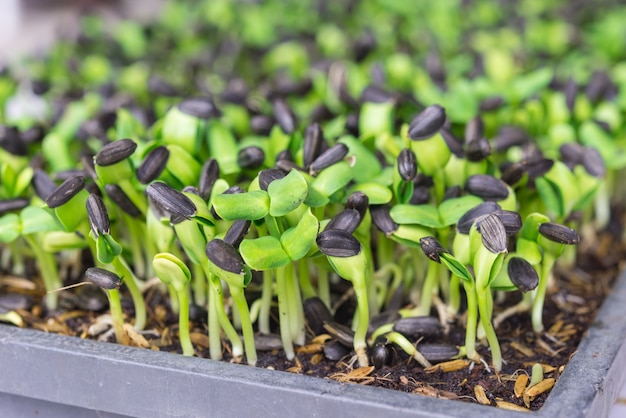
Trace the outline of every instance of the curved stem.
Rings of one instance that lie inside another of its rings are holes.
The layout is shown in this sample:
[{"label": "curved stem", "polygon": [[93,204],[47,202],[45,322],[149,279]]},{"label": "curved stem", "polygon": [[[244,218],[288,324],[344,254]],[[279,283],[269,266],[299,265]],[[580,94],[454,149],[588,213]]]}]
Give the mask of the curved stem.
[{"label": "curved stem", "polygon": [[549,253],[545,251],[541,265],[541,273],[539,277],[539,283],[536,289],[532,309],[531,318],[533,329],[535,333],[541,333],[544,329],[542,316],[549,279],[555,262],[555,257]]},{"label": "curved stem", "polygon": [[257,360],[257,354],[255,344],[254,333],[250,317],[249,308],[242,288],[233,286],[229,286],[231,296],[235,303],[236,307],[239,312],[239,316],[241,320],[241,327],[243,335],[246,355],[246,359],[249,365],[255,365]]},{"label": "curved stem", "polygon": [[[49,291],[58,289],[62,287],[62,282],[59,275],[56,261],[53,254],[45,251],[36,238],[30,235],[23,235],[23,237],[30,247],[35,255],[45,289]],[[45,304],[48,309],[52,311],[57,309],[58,303],[58,293],[55,292],[45,294]]]},{"label": "curved stem", "polygon": [[279,317],[279,323],[281,340],[286,357],[289,361],[294,359],[295,355],[291,333],[289,309],[289,303],[287,299],[287,288],[285,267],[280,267],[276,269],[276,291],[278,299]]},{"label": "curved stem", "polygon": [[194,349],[190,339],[189,318],[189,300],[187,287],[185,286],[181,289],[176,289],[179,302],[179,339],[184,356],[194,356]]},{"label": "curved stem", "polygon": [[135,321],[134,328],[137,330],[141,330],[145,328],[147,316],[145,301],[140,289],[137,284],[137,279],[124,260],[121,255],[116,257],[111,264],[117,273],[124,278],[124,283],[127,287],[131,295],[134,304],[135,312]]}]

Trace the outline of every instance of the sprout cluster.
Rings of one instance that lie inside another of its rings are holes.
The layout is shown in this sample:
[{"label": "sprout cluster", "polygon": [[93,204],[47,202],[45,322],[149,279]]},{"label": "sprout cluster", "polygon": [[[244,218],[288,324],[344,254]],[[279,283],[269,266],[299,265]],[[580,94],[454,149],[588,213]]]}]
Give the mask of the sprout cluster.
[{"label": "sprout cluster", "polygon": [[[3,268],[21,275],[25,257],[34,257],[47,291],[63,287],[58,261],[70,254],[88,254],[83,279],[107,291],[117,342],[129,342],[123,325],[131,322],[138,331],[146,326],[147,310],[141,286],[158,276],[179,319],[179,336],[183,354],[195,355],[189,328],[190,305],[206,307],[211,359],[222,359],[226,344],[235,359],[256,363],[258,335],[276,333],[271,310],[277,309],[277,329],[288,360],[312,334],[327,333],[354,350],[359,366],[387,364],[387,345],[394,343],[424,366],[459,355],[479,362],[487,352],[479,341],[487,341],[494,370],[503,367],[496,327],[512,313],[528,312],[535,333],[544,332],[543,307],[555,264],[572,265],[581,229],[589,241],[609,222],[611,196],[618,198],[616,181],[626,162],[626,62],[619,62],[625,37],[609,37],[612,18],[595,11],[591,23],[576,25],[577,10],[569,20],[540,18],[561,10],[539,1],[521,14],[528,28],[523,34],[507,23],[518,12],[508,4],[491,11],[488,2],[383,2],[270,1],[259,3],[216,0],[167,3],[162,20],[145,27],[124,21],[110,31],[95,16],[85,19],[80,39],[59,43],[44,59],[30,59],[0,72],[0,237]],[[436,347],[415,343],[419,337],[448,326],[465,314],[465,347]],[[356,304],[351,329],[344,330],[332,321],[336,299],[332,289],[347,281]],[[498,306],[497,292],[525,292],[517,306]],[[43,106],[44,113],[14,112],[17,99]],[[120,296],[127,290],[133,299],[134,317],[124,316]],[[58,310],[58,292],[44,297],[49,316]],[[571,47],[568,35],[577,31],[581,45]],[[593,51],[583,59],[577,51]]]}]

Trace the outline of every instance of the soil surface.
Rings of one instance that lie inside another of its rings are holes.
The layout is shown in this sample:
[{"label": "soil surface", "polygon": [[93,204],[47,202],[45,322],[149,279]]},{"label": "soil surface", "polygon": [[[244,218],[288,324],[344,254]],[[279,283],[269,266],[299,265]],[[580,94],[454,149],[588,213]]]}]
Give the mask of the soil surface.
[{"label": "soil surface", "polygon": [[[306,345],[298,348],[294,361],[287,360],[282,350],[274,347],[281,345],[278,335],[258,339],[259,359],[256,366],[335,380],[346,383],[363,384],[429,396],[508,407],[539,409],[548,396],[551,385],[534,399],[515,394],[514,386],[521,375],[530,375],[534,363],[542,364],[545,380],[558,378],[590,325],[622,266],[626,250],[621,240],[624,222],[613,220],[606,230],[593,237],[583,232],[583,242],[579,245],[575,266],[557,269],[547,295],[544,313],[545,332],[539,336],[533,333],[528,312],[510,316],[497,330],[505,363],[500,374],[486,367],[491,361],[487,344],[478,344],[478,350],[485,360],[485,364],[453,359],[426,370],[397,347],[391,349],[392,363],[379,368],[358,368],[350,349],[337,361],[329,360],[324,353],[324,347],[335,341],[327,335],[314,336],[309,328]],[[46,312],[41,303],[42,291],[34,271],[26,265],[26,279],[5,274],[0,277],[0,307],[10,305],[19,313],[28,327],[48,332],[110,341],[114,339],[107,313],[108,305],[103,292],[88,285],[63,291],[60,298],[63,311]],[[147,331],[137,334],[131,332],[132,345],[163,351],[181,352],[177,339],[177,318],[170,309],[167,297],[156,283],[147,283],[144,292],[149,305]],[[206,311],[195,306],[191,311],[192,340],[198,356],[209,358]],[[450,326],[449,333],[423,339],[420,343],[441,343],[459,346],[464,344],[464,323],[462,317]],[[505,304],[496,304],[494,315],[498,315],[501,306],[511,306],[521,300],[521,293],[507,293]],[[132,314],[132,303],[127,294],[123,301],[128,314]],[[225,361],[232,358],[225,343]],[[349,309],[342,316],[351,318]],[[354,306],[349,298],[345,306]],[[74,274],[69,272],[69,283]]]}]

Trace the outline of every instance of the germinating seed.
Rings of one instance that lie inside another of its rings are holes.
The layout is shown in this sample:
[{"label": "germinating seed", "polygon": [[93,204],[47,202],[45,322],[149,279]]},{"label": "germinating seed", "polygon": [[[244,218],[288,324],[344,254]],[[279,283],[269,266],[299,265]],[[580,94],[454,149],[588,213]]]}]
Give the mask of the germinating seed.
[{"label": "germinating seed", "polygon": [[536,269],[527,261],[520,257],[512,257],[509,261],[507,271],[510,278],[514,285],[523,292],[533,290],[538,286],[539,278]]},{"label": "germinating seed", "polygon": [[509,190],[506,184],[501,180],[492,176],[484,174],[477,174],[469,177],[465,184],[465,188],[469,193],[490,201],[498,201],[506,199],[509,193]]},{"label": "germinating seed", "polygon": [[354,209],[345,209],[340,212],[331,219],[326,226],[324,230],[329,230],[336,229],[345,231],[351,234],[354,232],[361,222],[361,218],[358,211]]},{"label": "germinating seed", "polygon": [[274,116],[276,120],[282,131],[286,134],[291,134],[295,131],[296,127],[296,121],[295,116],[291,110],[288,107],[284,100],[280,99],[276,99],[273,104],[274,110]]},{"label": "germinating seed", "polygon": [[597,177],[604,177],[606,174],[606,168],[604,160],[596,148],[590,147],[585,147],[581,162],[586,171],[591,175]]},{"label": "germinating seed", "polygon": [[390,235],[398,229],[399,225],[393,221],[390,215],[390,210],[389,206],[385,205],[370,205],[370,212],[372,221],[377,228],[386,235]]},{"label": "germinating seed", "polygon": [[108,197],[121,209],[126,213],[132,217],[137,218],[141,217],[142,214],[140,210],[135,204],[119,186],[114,184],[107,184],[105,187],[105,192]]},{"label": "germinating seed", "polygon": [[274,181],[284,178],[286,175],[285,171],[278,169],[273,168],[271,169],[266,169],[261,171],[258,176],[259,180],[259,187],[263,190],[267,191],[269,184]]},{"label": "germinating seed", "polygon": [[136,175],[139,181],[143,184],[147,184],[157,179],[166,167],[170,153],[166,146],[158,146],[149,152],[139,167],[138,167]]},{"label": "germinating seed", "polygon": [[199,185],[199,192],[203,199],[208,200],[211,195],[212,190],[215,183],[219,177],[219,163],[213,157],[204,163],[200,174]]},{"label": "germinating seed", "polygon": [[507,248],[507,240],[505,227],[499,217],[494,213],[490,213],[476,221],[477,227],[481,235],[483,245],[490,251],[496,254],[506,252]]},{"label": "germinating seed", "polygon": [[56,208],[66,203],[85,187],[85,178],[82,176],[73,176],[66,180],[51,193],[48,196],[45,200],[49,208]]},{"label": "germinating seed", "polygon": [[309,169],[310,165],[321,153],[323,144],[325,141],[321,126],[317,123],[313,123],[306,128],[303,146],[303,166],[305,169]]},{"label": "germinating seed", "polygon": [[206,247],[206,254],[210,262],[219,268],[228,272],[239,274],[243,273],[243,262],[237,250],[232,246],[220,239],[214,239],[208,243]]},{"label": "germinating seed", "polygon": [[364,193],[359,191],[355,191],[348,198],[345,204],[345,209],[354,209],[358,211],[360,219],[364,219],[369,204],[369,200],[368,196]]},{"label": "germinating seed", "polygon": [[311,164],[309,169],[310,173],[314,175],[318,173],[322,170],[340,161],[348,154],[349,150],[347,146],[342,143],[338,143],[329,148],[318,156]]},{"label": "germinating seed", "polygon": [[578,233],[574,230],[566,226],[554,223],[548,222],[550,223],[544,223],[539,226],[539,233],[549,240],[563,244],[572,245],[578,244],[580,241],[580,237]]},{"label": "germinating seed", "polygon": [[114,273],[108,270],[101,268],[91,267],[86,270],[85,275],[85,279],[92,284],[107,290],[119,289],[121,285],[121,278]]},{"label": "germinating seed", "polygon": [[476,219],[482,216],[493,212],[502,208],[497,203],[489,201],[486,201],[469,210],[461,217],[457,223],[457,232],[464,234],[469,234],[471,227]]},{"label": "germinating seed", "polygon": [[381,336],[376,339],[373,345],[370,350],[370,356],[373,364],[376,369],[379,369],[386,365],[391,364],[392,356],[388,347],[387,346],[385,337]]},{"label": "germinating seed", "polygon": [[429,236],[420,239],[420,246],[425,255],[430,259],[440,264],[440,255],[448,252],[435,237]]},{"label": "germinating seed", "polygon": [[110,234],[110,219],[106,207],[102,198],[94,194],[90,194],[86,202],[86,208],[91,229],[95,237],[97,237],[102,234]]},{"label": "germinating seed", "polygon": [[428,343],[426,344],[419,344],[418,348],[420,352],[428,361],[433,362],[440,362],[449,360],[459,355],[459,349],[455,346],[447,344],[440,344]]},{"label": "germinating seed", "polygon": [[255,146],[250,146],[240,150],[237,157],[237,161],[238,165],[242,168],[251,169],[255,169],[260,167],[263,163],[265,158],[265,154],[263,150],[259,147]]},{"label": "germinating seed", "polygon": [[223,239],[225,243],[229,244],[235,248],[238,248],[245,236],[247,234],[251,224],[251,220],[235,220],[232,224],[226,233]]},{"label": "germinating seed", "polygon": [[192,97],[184,100],[177,105],[178,109],[183,113],[202,119],[208,119],[221,116],[221,113],[210,98],[206,97]]},{"label": "germinating seed", "polygon": [[501,172],[500,179],[510,186],[517,184],[523,177],[526,172],[526,167],[524,163],[520,162],[514,162],[512,163],[505,163],[505,166],[501,167]]},{"label": "germinating seed", "polygon": [[24,208],[30,204],[30,200],[25,198],[15,198],[13,199],[0,199],[0,215],[13,211],[20,210]]},{"label": "germinating seed", "polygon": [[97,165],[104,166],[112,165],[124,160],[132,155],[137,148],[137,144],[131,139],[123,139],[111,142],[103,146],[101,150],[95,155],[94,160]]},{"label": "germinating seed", "polygon": [[399,319],[393,324],[393,330],[398,332],[408,338],[415,340],[424,337],[433,337],[439,335],[442,331],[440,322],[437,318],[429,316],[420,316],[418,317],[410,317]]},{"label": "germinating seed", "polygon": [[443,127],[446,117],[445,109],[439,105],[431,105],[426,108],[413,119],[409,128],[409,137],[413,140],[421,140],[429,138],[434,135]]},{"label": "germinating seed", "polygon": [[323,231],[317,236],[316,240],[319,250],[325,255],[337,257],[349,257],[357,255],[361,252],[361,245],[357,239],[348,232],[342,230],[332,229]]},{"label": "germinating seed", "polygon": [[194,216],[197,210],[193,202],[185,195],[162,182],[154,182],[146,187],[146,194],[157,207],[172,215],[176,215],[180,217],[188,219]]},{"label": "germinating seed", "polygon": [[399,173],[401,177],[404,181],[412,181],[417,174],[417,159],[415,154],[412,150],[408,148],[404,148],[398,156],[397,161],[397,168]]},{"label": "germinating seed", "polygon": [[309,327],[316,336],[325,333],[324,323],[332,321],[332,314],[326,305],[319,297],[315,296],[316,297],[309,298],[304,301],[303,308],[305,318]]},{"label": "germinating seed", "polygon": [[488,141],[485,137],[479,137],[466,142],[465,147],[465,153],[466,157],[469,161],[476,162],[483,160],[491,155],[491,146]]}]

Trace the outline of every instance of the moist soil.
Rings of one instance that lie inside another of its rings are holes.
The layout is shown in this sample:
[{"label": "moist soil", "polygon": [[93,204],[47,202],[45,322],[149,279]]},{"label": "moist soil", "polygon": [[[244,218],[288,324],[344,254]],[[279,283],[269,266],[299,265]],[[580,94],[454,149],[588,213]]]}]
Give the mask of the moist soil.
[{"label": "moist soil", "polygon": [[[495,405],[503,401],[533,410],[540,409],[548,395],[549,390],[527,403],[514,393],[514,384],[521,374],[529,375],[535,362],[542,365],[545,378],[558,379],[596,315],[620,270],[626,254],[625,245],[621,242],[623,222],[614,221],[595,237],[583,234],[583,242],[579,245],[575,266],[557,269],[547,295],[543,317],[546,331],[540,335],[533,334],[529,313],[516,314],[503,322],[497,331],[505,363],[500,373],[496,374],[482,363],[456,362],[456,371],[444,371],[449,363],[440,364],[426,370],[396,347],[391,347],[392,363],[379,368],[358,368],[352,353],[348,353],[339,360],[329,360],[324,353],[324,345],[334,340],[327,336],[314,336],[309,328],[306,345],[297,348],[295,360],[287,360],[282,350],[274,347],[281,345],[277,335],[262,339],[269,348],[263,349],[259,340],[257,366],[277,370],[336,380],[346,384],[362,384],[428,396]],[[34,271],[27,272],[32,276],[29,280],[4,274],[0,279],[1,295],[18,295],[31,303],[16,311],[24,318],[25,326],[39,330],[86,338],[115,341],[107,319],[108,305],[103,292],[90,286],[83,286],[62,292],[60,299],[63,310],[47,313],[41,304],[42,292]],[[149,349],[181,353],[177,338],[177,318],[170,309],[167,296],[156,283],[152,286],[147,285],[144,292],[148,305],[148,324],[145,332],[138,334],[131,333],[131,344]],[[195,307],[191,312],[192,339],[197,356],[209,358],[206,311]],[[464,317],[460,317],[451,325],[448,333],[423,340],[419,343],[441,343],[459,346],[464,344]],[[521,300],[520,292],[507,294],[505,303],[495,305],[495,315],[505,306],[511,306]],[[491,361],[487,344],[478,344],[478,351],[489,365]],[[132,317],[132,302],[127,294],[123,301],[127,314]],[[92,337],[88,330],[100,327],[104,332]],[[224,360],[230,361],[229,345],[225,343]],[[483,387],[485,397],[480,396],[477,386]],[[340,316],[351,318],[349,310]],[[345,306],[355,305],[348,299]],[[347,286],[339,286],[344,292]]]}]

